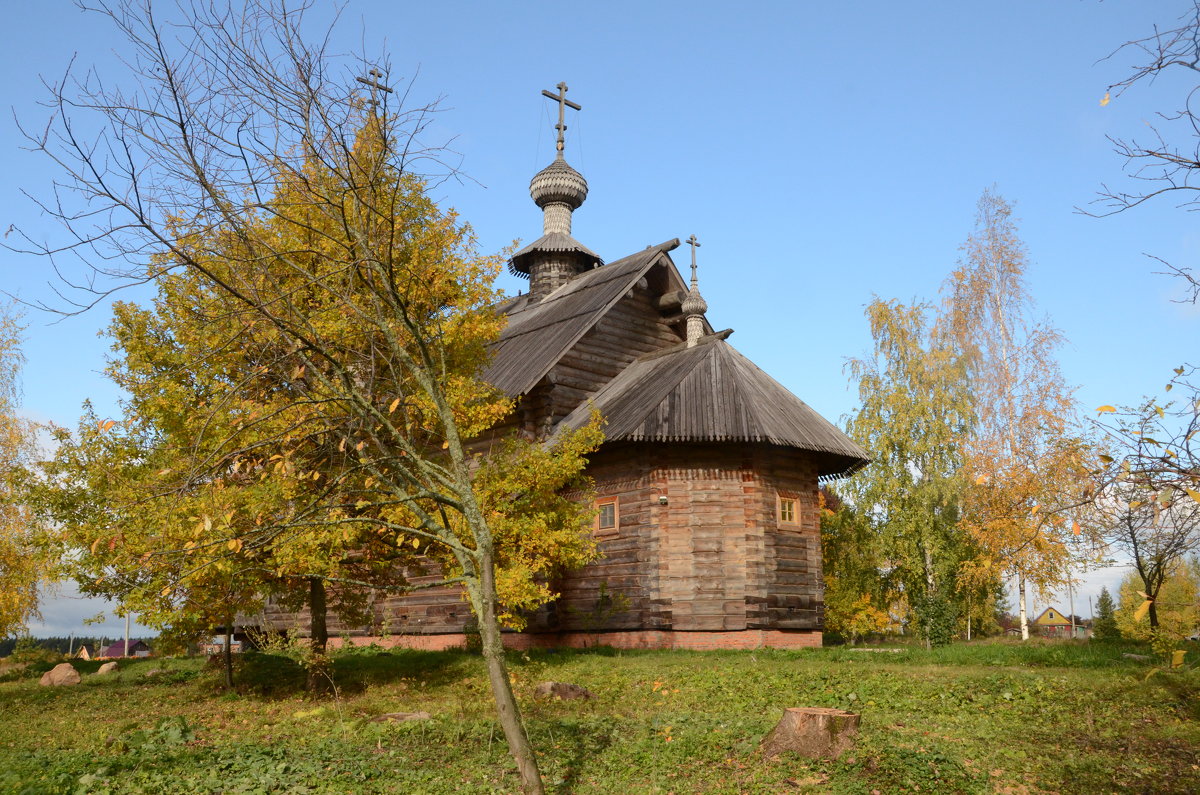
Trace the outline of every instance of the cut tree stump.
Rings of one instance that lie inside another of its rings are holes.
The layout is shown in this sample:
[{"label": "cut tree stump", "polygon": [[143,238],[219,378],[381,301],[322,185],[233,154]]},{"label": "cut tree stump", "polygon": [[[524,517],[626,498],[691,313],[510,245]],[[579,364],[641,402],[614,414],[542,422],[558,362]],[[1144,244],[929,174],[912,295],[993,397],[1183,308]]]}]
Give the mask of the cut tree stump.
[{"label": "cut tree stump", "polygon": [[859,714],[831,708],[787,708],[776,727],[762,740],[761,747],[764,756],[773,757],[784,751],[793,751],[812,759],[836,759],[853,745],[860,721]]}]

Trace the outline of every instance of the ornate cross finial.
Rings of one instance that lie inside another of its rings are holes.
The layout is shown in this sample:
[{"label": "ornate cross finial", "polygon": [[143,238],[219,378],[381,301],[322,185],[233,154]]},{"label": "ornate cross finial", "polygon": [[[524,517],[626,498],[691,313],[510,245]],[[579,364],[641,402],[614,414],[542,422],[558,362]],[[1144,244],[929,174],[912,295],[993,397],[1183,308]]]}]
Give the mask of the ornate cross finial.
[{"label": "ornate cross finial", "polygon": [[373,110],[377,108],[376,91],[382,91],[388,93],[392,93],[393,89],[385,85],[381,81],[385,74],[376,68],[371,68],[368,73],[369,77],[356,77],[357,81],[370,87],[371,89],[371,98],[366,102],[371,106]]},{"label": "ornate cross finial", "polygon": [[697,286],[697,273],[696,250],[701,245],[693,233],[687,240],[688,245],[691,246],[691,286]]},{"label": "ornate cross finial", "polygon": [[565,124],[565,106],[581,112],[581,106],[566,99],[567,85],[563,82],[559,82],[556,87],[558,91],[557,95],[545,89],[541,93],[546,97],[558,102],[558,114],[556,150],[561,158],[565,143],[564,133],[567,128]]}]

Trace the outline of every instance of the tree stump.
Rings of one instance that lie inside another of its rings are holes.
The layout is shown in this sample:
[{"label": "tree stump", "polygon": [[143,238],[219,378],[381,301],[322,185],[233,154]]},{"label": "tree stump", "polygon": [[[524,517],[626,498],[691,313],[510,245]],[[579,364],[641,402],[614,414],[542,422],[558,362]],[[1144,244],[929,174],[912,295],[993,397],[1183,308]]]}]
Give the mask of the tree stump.
[{"label": "tree stump", "polygon": [[860,715],[842,710],[829,708],[787,708],[776,727],[762,740],[761,747],[764,756],[773,757],[784,751],[790,750],[812,759],[826,758],[836,759],[853,745],[859,727]]}]

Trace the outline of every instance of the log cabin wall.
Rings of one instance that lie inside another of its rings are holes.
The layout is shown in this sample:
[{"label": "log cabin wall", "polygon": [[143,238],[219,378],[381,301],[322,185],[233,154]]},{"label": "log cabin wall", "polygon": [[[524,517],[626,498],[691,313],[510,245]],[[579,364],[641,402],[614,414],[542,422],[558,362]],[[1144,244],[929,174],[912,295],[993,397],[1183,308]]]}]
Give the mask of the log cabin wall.
[{"label": "log cabin wall", "polygon": [[[546,427],[557,423],[619,374],[637,357],[681,343],[682,337],[661,315],[654,305],[656,298],[642,280],[600,319],[557,363],[539,387],[548,384],[553,388],[553,399],[537,404],[546,421]],[[532,406],[527,397],[521,402]]]},{"label": "log cabin wall", "polygon": [[[730,444],[669,444],[659,446],[655,478],[669,505],[661,506],[661,602],[670,609],[670,628],[677,630],[736,630],[755,629],[820,631],[822,588],[815,463],[805,454],[768,445]],[[782,523],[779,517],[779,498],[795,500],[796,522]]]},{"label": "log cabin wall", "polygon": [[[722,632],[749,630],[820,631],[822,592],[816,465],[807,455],[767,445],[643,443],[605,446],[588,467],[596,483],[597,501],[617,500],[618,527],[597,537],[604,558],[564,577],[560,599],[551,609],[552,617],[536,622],[536,629],[583,632],[659,631]],[[794,522],[779,522],[780,498],[794,500]]]}]

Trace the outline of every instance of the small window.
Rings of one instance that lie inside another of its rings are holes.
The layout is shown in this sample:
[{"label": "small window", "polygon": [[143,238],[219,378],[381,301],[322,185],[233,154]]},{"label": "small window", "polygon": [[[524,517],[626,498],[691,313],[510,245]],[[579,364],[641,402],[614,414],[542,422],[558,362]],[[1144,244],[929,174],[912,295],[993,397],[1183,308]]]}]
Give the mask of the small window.
[{"label": "small window", "polygon": [[618,520],[617,517],[617,498],[610,498],[597,502],[598,513],[596,523],[596,528],[599,533],[606,534],[612,534],[616,532]]},{"label": "small window", "polygon": [[790,498],[779,498],[779,520],[781,523],[792,524],[796,524],[796,511],[795,500]]}]

